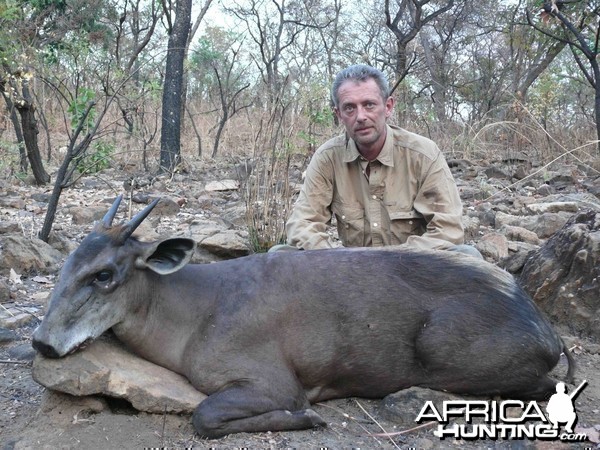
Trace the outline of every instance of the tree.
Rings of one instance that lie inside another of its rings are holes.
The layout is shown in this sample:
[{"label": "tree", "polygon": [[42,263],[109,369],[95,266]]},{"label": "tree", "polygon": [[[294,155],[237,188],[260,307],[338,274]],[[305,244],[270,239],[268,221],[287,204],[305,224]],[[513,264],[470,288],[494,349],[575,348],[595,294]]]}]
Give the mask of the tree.
[{"label": "tree", "polygon": [[385,0],[384,6],[385,10],[386,25],[392,32],[396,38],[396,52],[395,64],[396,86],[405,78],[409,71],[414,60],[409,60],[408,55],[408,45],[417,35],[423,27],[454,7],[454,0],[449,0],[442,2],[439,6],[436,1],[428,0],[404,0],[397,2],[398,9],[394,13],[390,4],[390,0]]},{"label": "tree", "polygon": [[[36,182],[43,185],[51,180],[44,168],[38,143],[38,127],[36,103],[32,80],[38,77],[41,70],[40,59],[52,52],[59,52],[65,42],[76,38],[78,34],[86,34],[90,36],[107,29],[97,20],[106,4],[99,2],[91,2],[80,0],[67,3],[63,0],[46,0],[42,2],[30,0],[25,0],[18,2],[4,2],[0,8],[0,55],[2,62],[0,69],[0,85],[3,89],[3,97],[11,113],[11,118],[18,140],[23,142]],[[12,112],[19,111],[20,123]]]},{"label": "tree", "polygon": [[[538,31],[543,34],[568,45],[579,69],[595,92],[594,103],[598,153],[600,153],[600,65],[597,58],[600,53],[600,2],[596,0],[578,1],[542,0],[541,23],[534,21],[530,12],[527,12],[528,23]],[[555,31],[552,27],[554,18],[560,27],[562,33]]]},{"label": "tree", "polygon": [[[114,21],[114,30],[115,34],[114,45],[115,62],[122,71],[125,77],[131,76],[134,91],[138,92],[144,89],[142,85],[142,73],[141,54],[149,45],[156,29],[156,25],[162,16],[162,9],[158,7],[158,0],[151,0],[149,4],[140,0],[125,0],[118,19]],[[136,113],[143,105],[133,103],[123,96],[118,96],[116,101],[127,129],[130,134],[134,132],[135,126]],[[113,88],[106,85],[103,89],[107,92]],[[144,128],[144,123],[138,125]]]},{"label": "tree", "polygon": [[288,77],[281,67],[284,62],[285,52],[290,50],[298,38],[305,30],[323,28],[328,26],[335,20],[329,18],[327,14],[317,14],[323,7],[318,1],[304,0],[297,2],[282,0],[249,0],[249,2],[235,4],[225,8],[243,22],[251,41],[256,45],[257,55],[254,59],[255,64],[261,75],[263,83],[267,90],[268,103],[271,107],[280,99],[287,81]]},{"label": "tree", "polygon": [[235,115],[252,104],[251,100],[240,103],[243,93],[250,87],[250,83],[246,81],[245,74],[247,67],[240,67],[239,59],[243,41],[237,33],[227,32],[217,27],[209,27],[206,32],[206,36],[201,39],[191,58],[192,63],[201,77],[200,82],[208,93],[209,97],[215,106],[215,110],[220,111],[216,126],[216,133],[213,145],[212,158],[217,155],[222,133],[228,121]]},{"label": "tree", "polygon": [[458,64],[453,64],[457,54],[456,50],[462,43],[460,39],[461,29],[472,7],[470,3],[461,3],[455,9],[434,22],[430,26],[424,27],[420,35],[420,39],[425,63],[430,79],[431,98],[438,121],[445,122],[450,112],[448,105],[448,99],[451,95],[450,90],[456,76],[455,71]]},{"label": "tree", "polygon": [[515,65],[511,91],[521,101],[525,101],[529,90],[533,84],[548,68],[565,47],[567,42],[546,38],[542,38],[534,33],[528,25],[522,23],[523,6],[520,0],[513,8],[512,17],[508,24],[507,37],[510,46],[511,58]]},{"label": "tree", "polygon": [[[177,0],[176,3],[174,23],[169,28],[169,35],[165,74],[163,86],[162,107],[162,120],[160,162],[160,171],[172,172],[180,160],[181,124],[182,99],[184,74],[184,62],[186,58],[186,48],[191,25],[192,0]],[[166,16],[170,22],[170,16],[167,12]]]}]

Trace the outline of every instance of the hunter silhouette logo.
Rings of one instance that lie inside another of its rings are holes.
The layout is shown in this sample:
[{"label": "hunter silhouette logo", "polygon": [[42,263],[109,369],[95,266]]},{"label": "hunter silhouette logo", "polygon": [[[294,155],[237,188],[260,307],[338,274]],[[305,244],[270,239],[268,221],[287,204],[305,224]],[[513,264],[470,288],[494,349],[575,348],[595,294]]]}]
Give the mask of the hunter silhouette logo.
[{"label": "hunter silhouette logo", "polygon": [[[432,433],[441,439],[452,437],[459,439],[536,439],[570,441],[584,441],[588,436],[584,433],[574,433],[574,427],[577,417],[573,402],[587,384],[585,379],[578,387],[567,395],[565,383],[558,382],[556,386],[556,393],[552,395],[548,402],[545,414],[536,401],[525,402],[520,400],[491,401],[483,400],[448,400],[442,402],[441,408],[437,408],[432,401],[427,401],[416,418],[417,423],[427,420],[438,422],[438,428]],[[456,423],[449,425],[450,420],[463,419],[465,423]],[[564,432],[560,430],[559,424],[564,424]]]},{"label": "hunter silhouette logo", "polygon": [[548,414],[548,418],[553,425],[553,429],[557,429],[559,423],[566,423],[565,430],[568,433],[573,433],[573,427],[577,419],[577,417],[573,403],[574,398],[576,397],[587,383],[585,379],[571,394],[567,394],[565,384],[561,382],[557,383],[556,388],[556,393],[552,395],[548,403],[546,410]]}]

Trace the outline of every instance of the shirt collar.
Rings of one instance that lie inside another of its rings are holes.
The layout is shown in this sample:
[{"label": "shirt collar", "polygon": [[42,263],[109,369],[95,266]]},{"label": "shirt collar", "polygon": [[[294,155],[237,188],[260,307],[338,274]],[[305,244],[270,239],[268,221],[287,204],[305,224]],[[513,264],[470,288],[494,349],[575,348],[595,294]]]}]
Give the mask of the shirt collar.
[{"label": "shirt collar", "polygon": [[[385,125],[387,129],[386,134],[386,139],[382,149],[376,160],[378,160],[381,164],[392,167],[394,166],[393,157],[393,130],[389,125]],[[354,141],[346,135],[346,151],[344,154],[344,162],[348,163],[354,161],[361,156]]]}]

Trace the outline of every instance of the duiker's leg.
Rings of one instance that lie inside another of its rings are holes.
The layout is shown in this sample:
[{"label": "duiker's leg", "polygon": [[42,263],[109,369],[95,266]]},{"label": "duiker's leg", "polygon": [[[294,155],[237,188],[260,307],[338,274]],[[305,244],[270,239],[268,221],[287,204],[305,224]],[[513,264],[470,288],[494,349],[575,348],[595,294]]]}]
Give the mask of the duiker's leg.
[{"label": "duiker's leg", "polygon": [[213,439],[221,437],[232,433],[245,432],[296,430],[326,425],[322,418],[310,408],[303,391],[298,390],[295,397],[283,395],[282,391],[274,387],[275,395],[280,398],[269,398],[271,394],[251,386],[243,385],[230,387],[222,391],[211,395],[200,404],[193,415],[192,421],[197,432],[200,436]]}]

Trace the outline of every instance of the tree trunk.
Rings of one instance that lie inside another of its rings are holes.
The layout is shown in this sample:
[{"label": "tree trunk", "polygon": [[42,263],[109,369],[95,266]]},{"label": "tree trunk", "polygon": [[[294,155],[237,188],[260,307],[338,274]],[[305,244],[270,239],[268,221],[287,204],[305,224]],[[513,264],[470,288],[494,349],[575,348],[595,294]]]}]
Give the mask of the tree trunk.
[{"label": "tree trunk", "polygon": [[181,121],[183,83],[185,52],[186,45],[191,23],[191,14],[192,0],[177,0],[176,7],[176,16],[172,31],[169,38],[162,102],[162,126],[161,137],[160,172],[171,172],[180,161]]},{"label": "tree trunk", "polygon": [[44,185],[50,181],[50,177],[45,170],[43,164],[38,144],[38,129],[37,122],[35,118],[35,107],[28,86],[28,81],[24,78],[22,81],[22,99],[14,103],[21,117],[21,127],[29,161],[33,174],[38,185]]},{"label": "tree trunk", "polygon": [[13,126],[19,149],[20,157],[20,168],[23,173],[27,173],[28,167],[27,157],[21,125],[18,119],[16,109],[9,95],[5,91],[4,84],[0,88],[6,104],[10,115],[10,119]]}]

